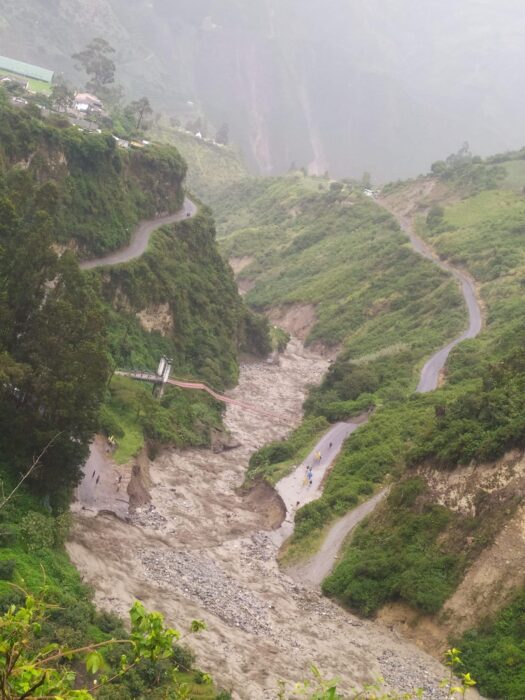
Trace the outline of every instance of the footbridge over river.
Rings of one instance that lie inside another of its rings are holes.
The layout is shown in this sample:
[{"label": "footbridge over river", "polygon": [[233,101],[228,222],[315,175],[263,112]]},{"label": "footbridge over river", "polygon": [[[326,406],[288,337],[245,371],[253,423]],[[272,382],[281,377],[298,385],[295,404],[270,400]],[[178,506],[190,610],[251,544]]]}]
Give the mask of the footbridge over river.
[{"label": "footbridge over river", "polygon": [[154,384],[154,392],[157,397],[161,398],[167,385],[174,386],[186,390],[191,390],[202,391],[208,394],[221,403],[233,405],[241,408],[247,411],[267,416],[281,422],[289,422],[284,416],[266,411],[249,403],[237,400],[224,394],[218,392],[211,388],[206,383],[184,380],[171,377],[172,360],[166,357],[162,357],[160,361],[156,372],[140,370],[128,370],[120,369],[115,371],[115,375],[126,377],[139,381],[150,383]]}]

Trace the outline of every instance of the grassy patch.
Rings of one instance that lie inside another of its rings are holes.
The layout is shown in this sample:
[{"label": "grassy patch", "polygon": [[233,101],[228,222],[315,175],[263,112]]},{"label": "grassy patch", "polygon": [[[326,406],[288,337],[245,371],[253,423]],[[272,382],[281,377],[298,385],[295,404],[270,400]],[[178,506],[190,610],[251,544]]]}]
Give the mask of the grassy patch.
[{"label": "grassy patch", "polygon": [[12,73],[0,69],[0,77],[4,77],[4,76],[12,78],[15,80],[19,80],[26,81],[30,91],[38,94],[49,95],[51,94],[51,85],[46,82]]},{"label": "grassy patch", "polygon": [[283,566],[293,566],[312,557],[320,548],[330,529],[332,523],[328,522],[323,528],[312,533],[310,537],[301,539],[300,541],[294,542],[289,539],[284,544],[279,552],[278,557],[279,563]]},{"label": "grassy patch", "polygon": [[142,448],[146,439],[156,443],[169,444],[181,447],[186,446],[208,447],[210,443],[210,432],[212,427],[220,428],[222,407],[202,392],[190,391],[168,387],[161,401],[153,397],[151,385],[117,376],[113,378],[109,391],[110,396],[103,409],[101,418],[102,428],[105,433],[116,437],[118,445],[114,457],[118,463],[127,463]]},{"label": "grassy patch", "polygon": [[511,189],[521,191],[525,186],[525,159],[520,160],[514,160],[502,164],[506,172],[506,179],[502,185]]},{"label": "grassy patch", "polygon": [[279,480],[290,473],[294,467],[301,463],[313,448],[319,439],[329,428],[328,422],[322,417],[311,417],[302,422],[300,426],[293,431],[288,439],[269,443],[261,448],[251,456],[246,476],[246,484],[252,482],[258,478],[262,477],[274,486]]},{"label": "grassy patch", "polygon": [[[454,469],[457,464],[495,459],[511,447],[524,445],[523,364],[525,360],[523,337],[525,310],[522,304],[525,240],[521,233],[525,211],[522,198],[507,190],[487,190],[440,210],[436,207],[421,225],[420,234],[430,239],[440,254],[466,266],[481,283],[481,291],[488,310],[486,329],[477,339],[462,343],[450,357],[447,368],[447,385],[431,394],[400,399],[397,404],[387,402],[365,427],[350,438],[328,481],[322,500],[307,506],[297,514],[298,525],[294,538],[298,541],[316,531],[334,511],[348,509],[356,499],[355,484],[360,474],[370,478],[393,474],[403,480],[377,512],[359,528],[346,549],[343,559],[325,585],[325,590],[364,614],[372,614],[387,601],[403,600],[422,612],[436,612],[455,588],[469,563],[489,544],[515,508],[517,496],[509,494],[493,501],[480,492],[474,519],[439,508],[424,485],[411,503],[403,495],[419,478],[406,467],[415,467],[424,459],[441,468]],[[353,375],[347,371],[333,381],[347,381]],[[364,380],[359,374],[354,383]]]},{"label": "grassy patch", "polygon": [[456,641],[462,651],[462,658],[465,666],[477,680],[479,690],[485,697],[497,697],[509,700],[523,700],[525,689],[525,591],[521,590],[511,604],[507,606],[493,619],[488,619],[476,630],[469,631]]}]

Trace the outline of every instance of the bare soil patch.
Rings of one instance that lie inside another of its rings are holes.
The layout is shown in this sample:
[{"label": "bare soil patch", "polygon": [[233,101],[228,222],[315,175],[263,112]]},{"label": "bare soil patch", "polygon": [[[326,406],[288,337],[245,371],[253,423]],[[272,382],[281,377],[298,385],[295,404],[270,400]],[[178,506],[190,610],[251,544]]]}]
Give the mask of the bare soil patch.
[{"label": "bare soil patch", "polygon": [[192,643],[198,654],[198,663],[212,674],[223,687],[234,689],[234,697],[249,700],[275,699],[278,680],[308,678],[310,663],[316,663],[324,675],[342,677],[342,689],[383,676],[391,687],[409,690],[419,686],[428,689],[427,697],[441,698],[437,685],[444,672],[439,664],[380,625],[355,618],[279,571],[276,561],[277,547],[267,530],[282,518],[282,507],[262,488],[245,495],[240,489],[250,454],[268,440],[280,438],[299,422],[307,384],[320,381],[328,362],[304,349],[299,341],[293,339],[278,365],[255,361],[242,366],[240,383],[233,395],[290,418],[286,425],[232,406],[227,409],[226,424],[239,447],[215,453],[209,450],[165,451],[149,465],[152,503],[137,507],[129,523],[108,514],[87,518],[79,501],[68,551],[87,582],[93,586],[98,606],[124,615],[136,597],[150,608],[162,611],[170,623],[185,629],[193,618],[205,619],[209,629]]},{"label": "bare soil patch", "polygon": [[246,256],[242,257],[234,257],[229,259],[228,261],[235,275],[237,275],[244,269],[254,262],[255,258],[251,256]]},{"label": "bare soil patch", "polygon": [[274,308],[268,311],[267,315],[270,321],[301,341],[305,341],[311,330],[317,321],[316,309],[314,305],[310,304],[293,304]]},{"label": "bare soil patch", "polygon": [[158,331],[161,335],[166,336],[172,332],[174,327],[174,322],[169,303],[160,304],[146,308],[136,314],[141,325],[147,332]]}]

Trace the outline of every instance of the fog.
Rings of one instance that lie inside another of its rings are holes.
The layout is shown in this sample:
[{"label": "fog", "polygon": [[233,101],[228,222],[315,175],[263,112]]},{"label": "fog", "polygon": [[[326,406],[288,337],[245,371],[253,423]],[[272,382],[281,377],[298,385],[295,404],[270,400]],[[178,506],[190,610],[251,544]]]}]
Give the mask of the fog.
[{"label": "fog", "polygon": [[358,176],[368,170],[377,182],[427,172],[432,161],[445,157],[467,140],[473,152],[482,155],[524,146],[525,100],[525,4],[520,0],[137,0],[0,0],[0,53],[47,65],[77,80],[70,54],[98,34],[115,45],[119,79],[132,96],[148,95],[155,106],[184,121],[202,114],[214,130],[227,121],[232,139],[239,144],[252,167],[263,173],[280,173],[293,164],[337,176]]}]

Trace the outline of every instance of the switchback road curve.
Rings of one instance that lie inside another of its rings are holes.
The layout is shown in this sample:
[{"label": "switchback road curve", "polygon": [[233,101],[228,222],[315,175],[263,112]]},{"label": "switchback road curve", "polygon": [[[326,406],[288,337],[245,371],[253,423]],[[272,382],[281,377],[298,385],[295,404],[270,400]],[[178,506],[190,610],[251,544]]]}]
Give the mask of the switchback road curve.
[{"label": "switchback road curve", "polygon": [[198,210],[196,205],[186,196],[181,209],[172,214],[140,222],[133,233],[129,244],[122,248],[107,255],[89,260],[80,262],[81,269],[86,270],[126,263],[140,257],[146,250],[152,234],[161,227],[188,219],[194,217]]}]

